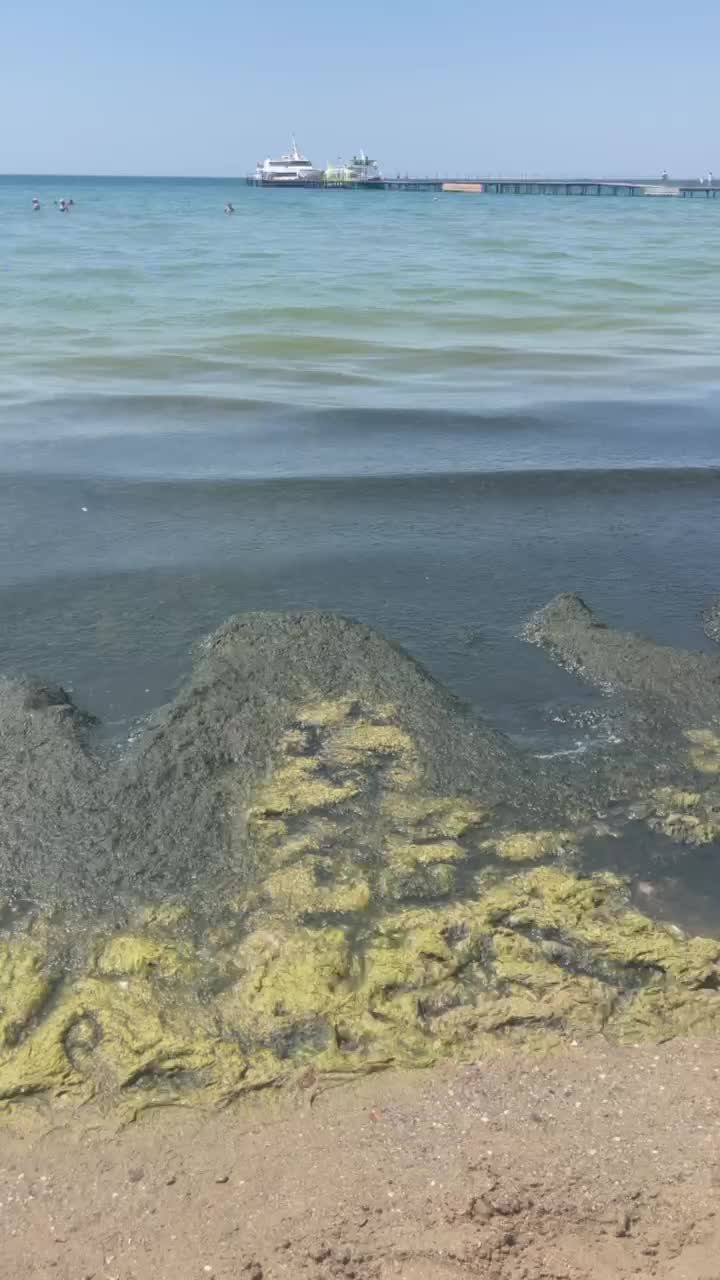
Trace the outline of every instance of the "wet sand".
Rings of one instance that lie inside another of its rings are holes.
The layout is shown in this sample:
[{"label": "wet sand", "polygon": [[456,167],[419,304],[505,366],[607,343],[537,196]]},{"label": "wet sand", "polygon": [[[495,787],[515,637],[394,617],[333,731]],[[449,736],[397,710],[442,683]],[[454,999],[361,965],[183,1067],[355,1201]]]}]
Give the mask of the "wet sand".
[{"label": "wet sand", "polygon": [[99,1118],[22,1136],[19,1130],[3,1132],[0,1171],[0,1230],[4,1274],[18,1280],[273,1280],[295,1276],[315,1280],[459,1280],[463,1277],[512,1280],[715,1280],[720,1272],[720,1047],[716,1041],[678,1041],[658,1047],[612,1049],[599,1040],[539,1061],[522,1055],[463,1067],[446,1065],[427,1072],[384,1074],[332,1088],[307,1073],[292,1092],[268,1093],[212,1117],[180,1109],[151,1111],[121,1131]]}]

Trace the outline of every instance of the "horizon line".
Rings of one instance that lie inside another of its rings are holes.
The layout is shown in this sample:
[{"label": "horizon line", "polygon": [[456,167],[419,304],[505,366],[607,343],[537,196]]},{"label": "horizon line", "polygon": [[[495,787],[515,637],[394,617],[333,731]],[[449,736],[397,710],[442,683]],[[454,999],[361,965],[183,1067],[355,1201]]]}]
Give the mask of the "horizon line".
[{"label": "horizon line", "polygon": [[[509,172],[505,173],[488,171],[483,173],[458,175],[452,171],[442,172],[437,171],[429,175],[406,174],[411,180],[422,177],[449,180],[455,179],[528,182],[539,181],[590,182],[656,182],[660,180],[656,174],[639,176],[626,174],[622,176],[616,173],[602,175],[582,173],[549,173]],[[0,171],[0,179],[98,179],[102,180],[131,179],[150,181],[184,180],[203,181],[244,181],[248,176],[252,176],[252,171],[233,174],[204,174],[184,173],[162,174],[126,172],[114,173],[74,172],[22,172]],[[701,179],[668,175],[668,182],[696,182]]]}]

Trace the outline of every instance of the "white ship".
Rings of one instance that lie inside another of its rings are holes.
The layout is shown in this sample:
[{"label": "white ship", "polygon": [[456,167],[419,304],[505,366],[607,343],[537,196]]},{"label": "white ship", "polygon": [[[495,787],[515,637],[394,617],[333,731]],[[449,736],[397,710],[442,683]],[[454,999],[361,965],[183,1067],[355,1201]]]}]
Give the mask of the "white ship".
[{"label": "white ship", "polygon": [[346,181],[368,183],[381,181],[381,174],[377,162],[369,158],[364,151],[360,151],[345,167]]},{"label": "white ship", "polygon": [[382,176],[376,161],[369,158],[364,151],[360,151],[348,163],[336,165],[329,165],[325,171],[325,180],[329,185],[358,184],[376,184],[382,182]]},{"label": "white ship", "polygon": [[256,181],[264,185],[283,186],[320,184],[323,179],[323,171],[314,167],[311,163],[298,149],[295,139],[292,138],[292,151],[275,159],[268,158],[256,166]]}]

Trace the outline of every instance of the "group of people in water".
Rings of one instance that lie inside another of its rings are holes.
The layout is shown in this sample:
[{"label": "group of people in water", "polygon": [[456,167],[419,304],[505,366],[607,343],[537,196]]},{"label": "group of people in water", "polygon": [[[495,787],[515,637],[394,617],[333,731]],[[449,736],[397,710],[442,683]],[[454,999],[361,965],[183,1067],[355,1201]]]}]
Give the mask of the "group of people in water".
[{"label": "group of people in water", "polygon": [[[62,198],[53,202],[54,206],[62,213],[68,213],[75,203],[72,198],[68,199]],[[236,212],[234,205],[228,201],[224,208],[225,215],[232,215]],[[33,211],[40,211],[41,207],[40,199],[36,196],[32,198],[32,207]]]},{"label": "group of people in water", "polygon": [[[52,203],[60,212],[65,213],[69,212],[74,205],[75,201],[71,198],[69,199],[61,198],[60,200],[56,200]],[[41,203],[38,197],[36,195],[32,200],[32,209],[36,212],[41,210]]]}]

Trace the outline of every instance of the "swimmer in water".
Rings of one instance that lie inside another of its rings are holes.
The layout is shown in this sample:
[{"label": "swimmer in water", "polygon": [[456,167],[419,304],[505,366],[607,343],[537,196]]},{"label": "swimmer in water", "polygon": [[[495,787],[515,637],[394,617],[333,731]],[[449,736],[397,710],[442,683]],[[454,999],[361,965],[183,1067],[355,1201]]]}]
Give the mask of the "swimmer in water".
[{"label": "swimmer in water", "polygon": [[67,203],[65,199],[60,199],[58,202],[58,208],[60,212],[64,213],[68,211]]},{"label": "swimmer in water", "polygon": [[230,202],[225,204],[224,213],[227,215],[231,215],[235,213],[234,205]]},{"label": "swimmer in water", "polygon": [[38,197],[33,197],[32,202],[32,207],[33,211],[39,211],[41,207]]}]

